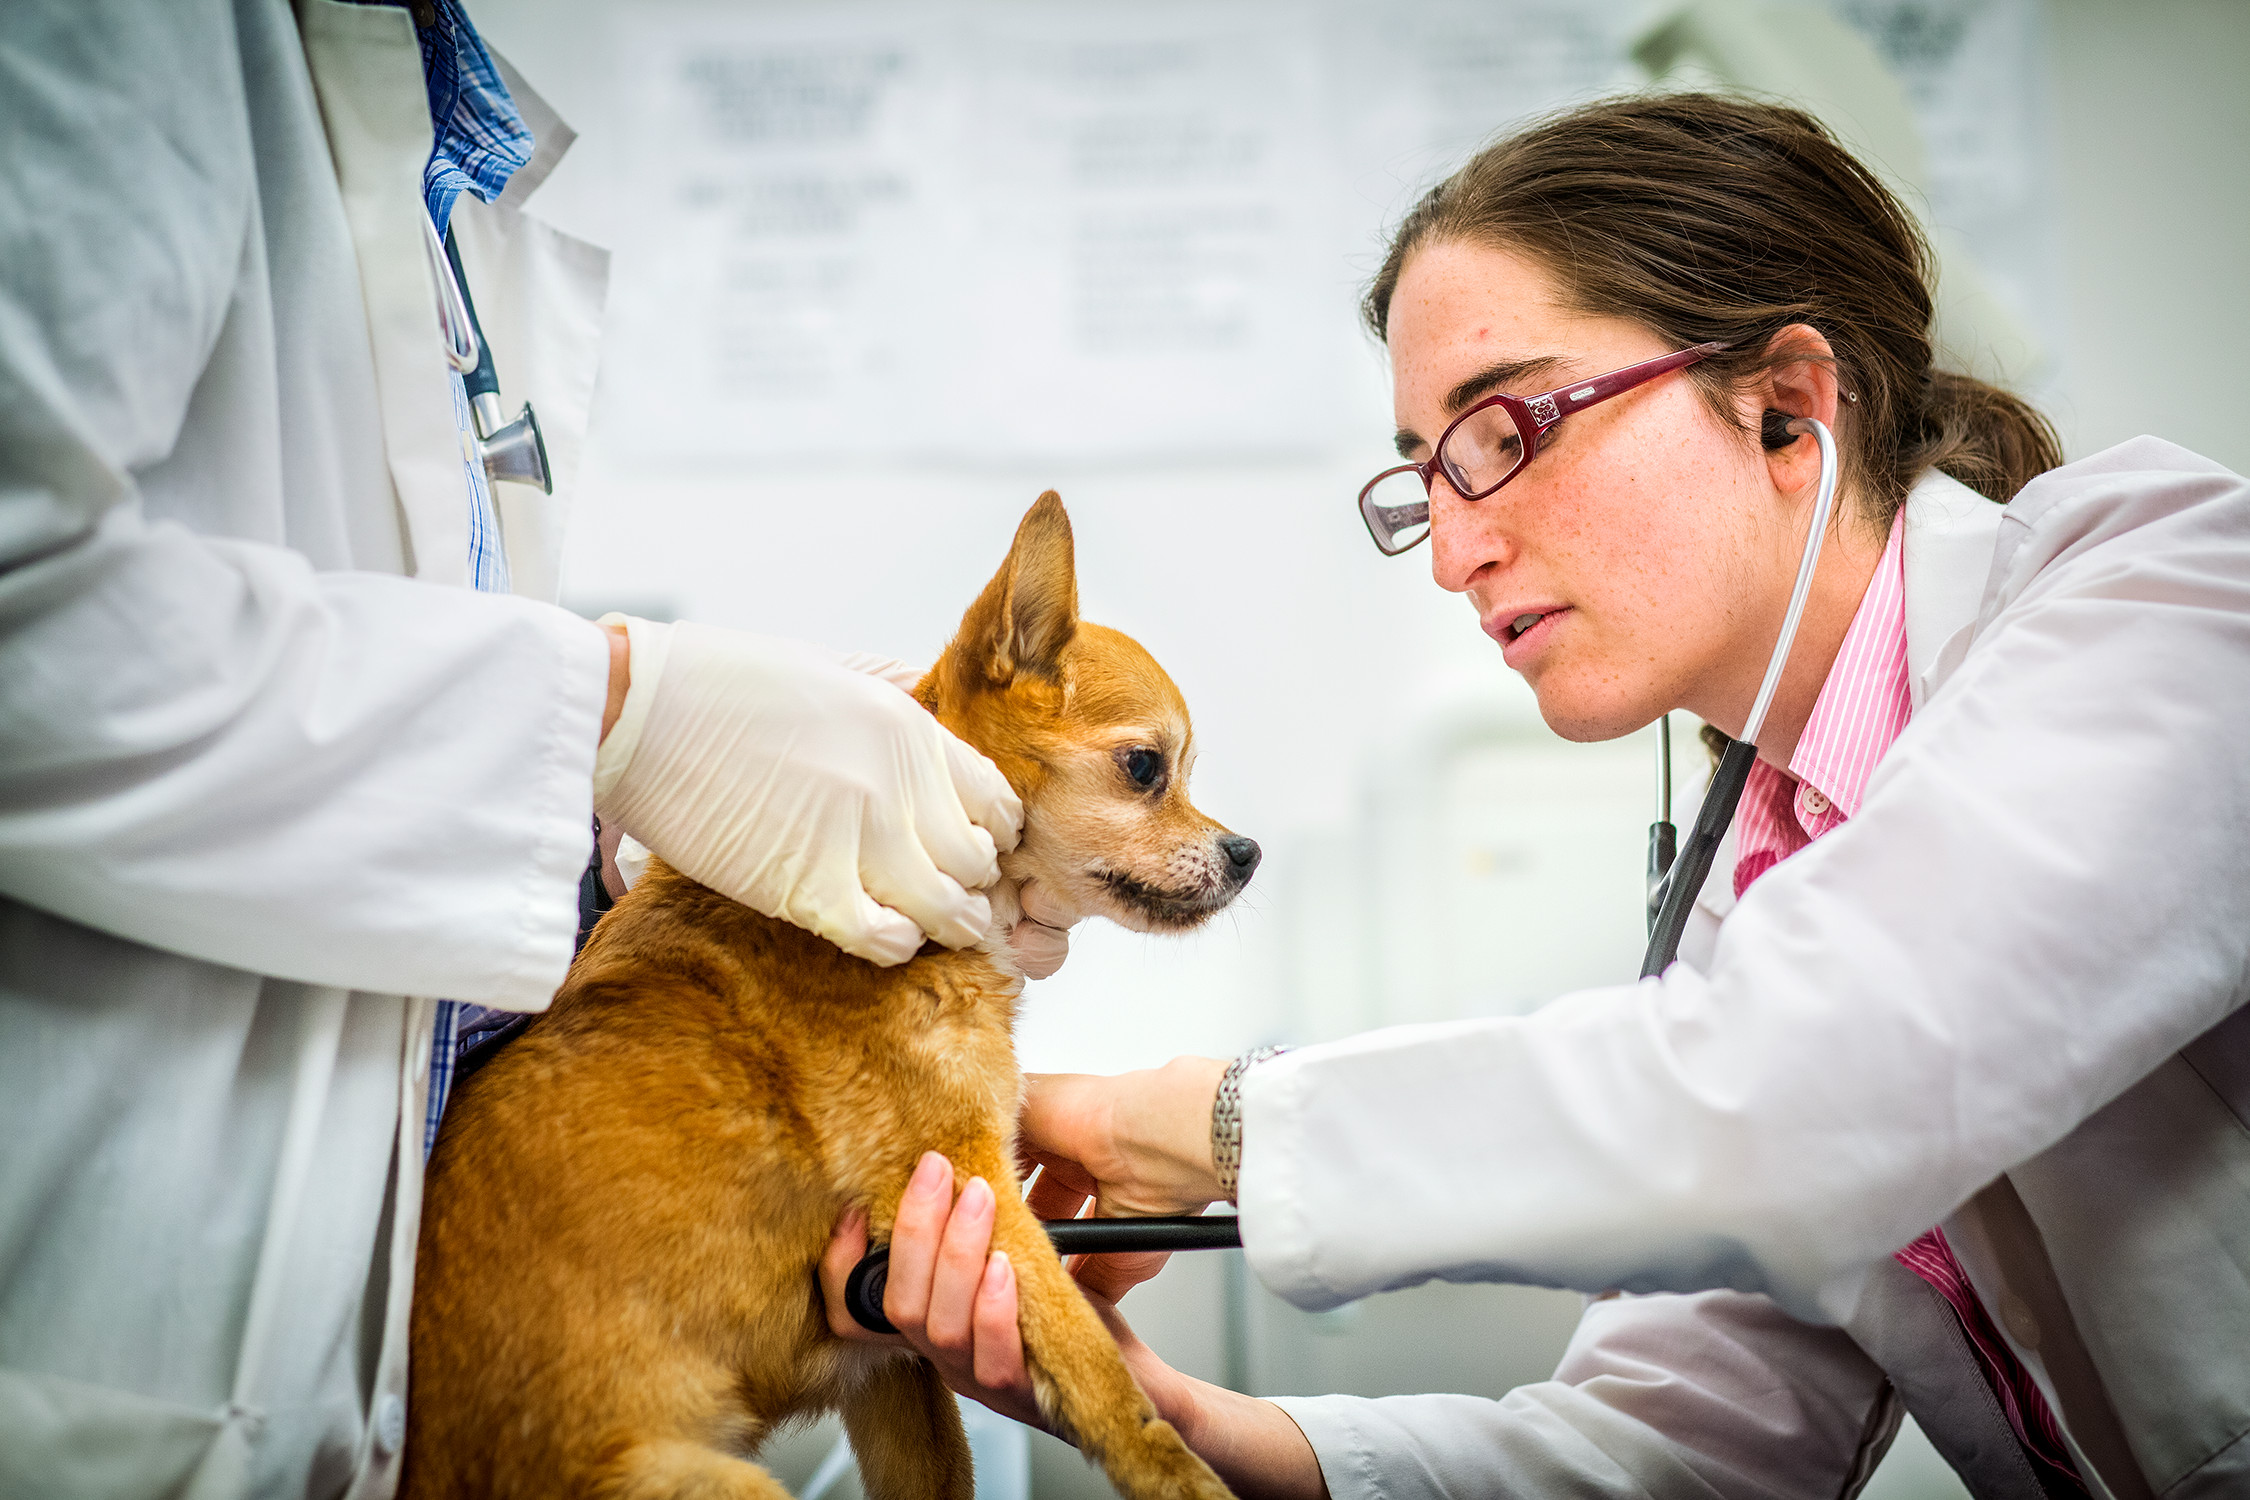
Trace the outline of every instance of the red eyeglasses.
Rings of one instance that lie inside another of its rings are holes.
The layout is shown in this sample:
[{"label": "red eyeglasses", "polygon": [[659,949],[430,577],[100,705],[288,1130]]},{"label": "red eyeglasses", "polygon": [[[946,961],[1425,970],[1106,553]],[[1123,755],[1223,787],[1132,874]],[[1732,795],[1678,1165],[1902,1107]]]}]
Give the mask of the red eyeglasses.
[{"label": "red eyeglasses", "polygon": [[1484,499],[1512,480],[1535,457],[1547,432],[1565,417],[1729,348],[1725,343],[1705,343],[1531,397],[1493,395],[1473,404],[1445,428],[1426,462],[1403,464],[1380,473],[1360,491],[1358,506],[1375,544],[1386,555],[1399,555],[1421,542],[1430,532],[1429,490],[1441,473],[1464,501]]}]

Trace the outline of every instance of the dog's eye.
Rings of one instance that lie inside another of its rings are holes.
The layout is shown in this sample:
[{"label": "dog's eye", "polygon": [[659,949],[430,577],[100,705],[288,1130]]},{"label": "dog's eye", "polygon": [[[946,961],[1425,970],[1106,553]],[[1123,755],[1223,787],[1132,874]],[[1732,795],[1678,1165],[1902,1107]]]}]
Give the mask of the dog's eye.
[{"label": "dog's eye", "polygon": [[1163,766],[1162,756],[1156,751],[1145,748],[1134,748],[1124,756],[1124,765],[1128,775],[1140,786],[1147,787],[1154,784]]}]

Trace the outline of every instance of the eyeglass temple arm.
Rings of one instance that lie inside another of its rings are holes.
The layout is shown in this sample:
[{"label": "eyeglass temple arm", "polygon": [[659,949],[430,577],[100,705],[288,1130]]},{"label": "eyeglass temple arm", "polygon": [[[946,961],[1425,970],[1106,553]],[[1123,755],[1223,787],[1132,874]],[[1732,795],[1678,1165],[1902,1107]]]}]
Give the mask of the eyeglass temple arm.
[{"label": "eyeglass temple arm", "polygon": [[[1729,346],[1722,343],[1707,343],[1686,348],[1650,361],[1616,370],[1587,381],[1532,398],[1527,404],[1546,426],[1562,417],[1620,394],[1641,384],[1725,350]],[[1553,417],[1547,417],[1541,401],[1552,402]]]}]

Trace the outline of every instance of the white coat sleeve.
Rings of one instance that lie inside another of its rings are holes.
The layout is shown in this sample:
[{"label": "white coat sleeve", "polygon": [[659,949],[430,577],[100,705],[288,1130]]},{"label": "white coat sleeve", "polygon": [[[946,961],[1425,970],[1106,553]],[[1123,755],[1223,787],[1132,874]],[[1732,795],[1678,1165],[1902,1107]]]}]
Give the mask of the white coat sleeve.
[{"label": "white coat sleeve", "polygon": [[1591,1303],[1551,1380],[1517,1388],[1498,1400],[1465,1395],[1269,1397],[1292,1417],[1313,1446],[1332,1500],[1472,1500],[1476,1497],[1608,1497],[1631,1500],[1830,1500],[1845,1489],[1884,1393],[1885,1379],[1846,1334],[1793,1321],[1765,1298],[1722,1292],[1683,1297],[1617,1298]]},{"label": "white coat sleeve", "polygon": [[196,440],[205,403],[227,398],[201,380],[247,259],[257,254],[255,164],[240,98],[212,81],[239,76],[224,5],[26,6],[0,41],[0,507],[0,893],[91,927],[214,963],[312,983],[533,1008],[544,1005],[570,958],[575,881],[590,848],[590,777],[606,683],[606,641],[597,629],[552,607],[372,574],[318,573],[294,551],[144,521],[134,475]]},{"label": "white coat sleeve", "polygon": [[1969,646],[1876,771],[1858,817],[1761,879],[1725,922],[1707,974],[1678,964],[1658,980],[1567,996],[1526,1017],[1395,1029],[1280,1056],[1245,1077],[1241,1203],[1246,1251],[1266,1284],[1303,1307],[1322,1307],[1436,1277],[1634,1291],[1762,1290],[1800,1318],[1847,1319],[1866,1268],[1938,1221],[1996,1175],[2047,1148],[2167,1057],[2250,999],[2250,776],[2250,484],[2178,448],[2144,439],[2033,483],[2005,519],[1990,603]]}]

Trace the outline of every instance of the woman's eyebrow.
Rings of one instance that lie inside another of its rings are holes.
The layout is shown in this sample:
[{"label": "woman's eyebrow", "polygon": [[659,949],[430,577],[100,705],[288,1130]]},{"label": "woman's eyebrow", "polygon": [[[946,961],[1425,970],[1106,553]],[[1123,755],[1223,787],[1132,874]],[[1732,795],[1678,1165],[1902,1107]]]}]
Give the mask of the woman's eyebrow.
[{"label": "woman's eyebrow", "polygon": [[1498,361],[1459,383],[1447,393],[1443,409],[1448,418],[1455,416],[1476,400],[1501,388],[1550,373],[1565,362],[1560,355],[1546,355],[1526,359]]},{"label": "woman's eyebrow", "polygon": [[[1477,400],[1501,387],[1548,375],[1566,362],[1561,355],[1547,355],[1525,359],[1497,361],[1461,382],[1448,392],[1443,404],[1443,413],[1448,421]],[[1411,459],[1413,450],[1427,446],[1425,440],[1408,428],[1399,428],[1393,441],[1401,456]]]}]

